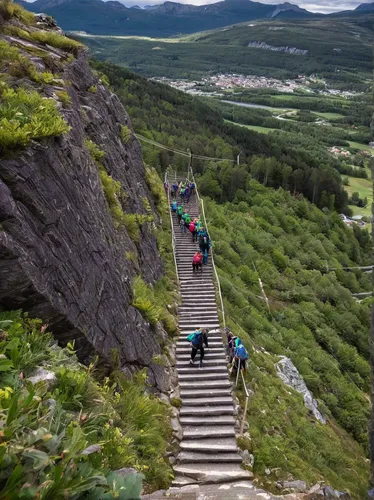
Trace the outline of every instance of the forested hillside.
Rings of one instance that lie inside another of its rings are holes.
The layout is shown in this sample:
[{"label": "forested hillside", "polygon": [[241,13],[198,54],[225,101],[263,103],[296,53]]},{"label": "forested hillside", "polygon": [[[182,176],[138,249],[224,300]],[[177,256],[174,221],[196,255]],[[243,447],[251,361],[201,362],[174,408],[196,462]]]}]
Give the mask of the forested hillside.
[{"label": "forested hillside", "polygon": [[[275,141],[256,133],[225,123],[220,114],[215,112],[199,100],[161,84],[147,80],[125,69],[105,63],[94,62],[94,67],[99,71],[104,71],[108,76],[111,84],[129,111],[132,118],[135,131],[170,147],[177,147],[184,150],[188,148],[195,154],[225,158],[232,160],[242,151],[242,161],[251,163],[251,155],[259,155],[263,158],[272,158],[270,163],[262,163],[262,169],[267,171],[265,184],[275,188],[281,186],[293,192],[301,193],[321,207],[334,207],[339,211],[346,211],[348,198],[342,187],[342,182],[338,171],[342,169],[341,161],[327,154],[326,149],[317,144],[311,146],[296,139],[291,135],[279,135]],[[170,164],[179,167],[185,163],[184,159],[167,152],[144,147],[145,161],[154,164],[158,164],[164,169]],[[241,183],[240,172],[249,167],[244,166],[234,169],[232,189],[236,189]],[[197,172],[202,170],[203,164],[198,162],[193,164]],[[228,196],[226,191],[223,196]]]},{"label": "forested hillside", "polygon": [[[318,201],[324,212],[306,200],[313,197],[313,186],[296,189],[297,176],[312,169],[322,182],[326,175],[326,186],[338,185],[333,167],[339,168],[339,161],[324,169],[320,156],[313,162],[316,152],[296,147],[278,135],[276,143],[259,134],[225,124],[220,115],[197,99],[107,64],[93,63],[99,74],[105,73],[129,111],[135,130],[172,148],[190,149],[195,153],[231,159],[242,150],[246,153],[239,168],[229,161],[205,163],[194,161],[193,166],[201,193],[212,200],[207,203],[206,211],[220,275],[229,324],[253,350],[248,372],[248,382],[253,391],[248,418],[252,441],[242,444],[256,456],[254,471],[262,484],[273,491],[278,478],[304,478],[310,485],[322,478],[339,489],[350,490],[353,498],[364,498],[368,475],[366,455],[368,450],[369,386],[368,342],[369,304],[355,302],[352,293],[371,289],[370,275],[357,270],[329,270],[343,267],[371,264],[371,243],[368,231],[356,227],[352,230],[344,225],[334,210],[334,194],[319,192]],[[300,396],[286,388],[277,376],[274,366],[281,354],[290,357],[304,378],[328,421],[325,427],[309,416]],[[144,157],[162,172],[170,164],[180,170],[186,169],[186,158],[143,144]],[[270,309],[262,298],[258,282],[259,276],[263,281]],[[269,475],[264,472],[268,468],[277,470]]]},{"label": "forested hillside", "polygon": [[[281,79],[316,73],[320,76],[327,79],[332,88],[338,88],[362,91],[369,88],[371,81],[373,32],[372,28],[374,15],[366,14],[361,17],[327,18],[308,20],[284,20],[258,21],[250,24],[244,23],[209,32],[198,33],[180,38],[166,39],[100,37],[83,37],[82,41],[89,46],[94,57],[127,67],[148,77],[158,76],[171,78],[200,79],[216,73],[234,73],[264,76]],[[263,42],[276,48],[291,47],[308,51],[307,55],[298,55],[248,46],[252,42]]]}]

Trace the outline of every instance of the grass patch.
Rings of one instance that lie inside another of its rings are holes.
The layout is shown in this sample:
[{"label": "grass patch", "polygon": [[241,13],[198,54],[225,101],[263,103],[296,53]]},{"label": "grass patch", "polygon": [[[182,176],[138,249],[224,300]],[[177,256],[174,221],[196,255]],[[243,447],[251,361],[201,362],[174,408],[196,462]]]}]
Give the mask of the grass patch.
[{"label": "grass patch", "polygon": [[54,100],[41,97],[39,93],[35,92],[29,92],[21,88],[14,90],[3,84],[0,87],[0,116],[2,116],[0,123],[0,145],[3,150],[8,150],[27,146],[33,140],[38,140],[47,137],[58,136],[68,132],[70,128],[59,113]]},{"label": "grass patch", "polygon": [[225,120],[226,122],[239,126],[244,127],[250,130],[252,130],[259,133],[267,134],[274,131],[278,131],[281,129],[269,128],[260,126],[252,125],[247,125],[235,122],[229,121],[230,120]]},{"label": "grass patch", "polygon": [[348,141],[350,148],[356,149],[360,151],[366,151],[370,153],[372,154],[370,155],[374,155],[374,149],[369,146],[369,145],[356,142],[352,141]]},{"label": "grass patch", "polygon": [[9,20],[13,18],[17,19],[26,25],[35,25],[35,15],[22,7],[18,4],[8,0],[0,1],[0,13],[5,20]]},{"label": "grass patch", "polygon": [[58,98],[63,105],[64,108],[68,108],[70,107],[72,102],[71,98],[67,92],[65,91],[56,91],[56,94]]},{"label": "grass patch", "polygon": [[339,121],[343,119],[344,119],[344,115],[338,113],[326,112],[317,112],[313,111],[312,114],[330,121]]},{"label": "grass patch", "polygon": [[96,94],[97,92],[97,86],[95,85],[93,85],[88,88],[88,92]]},{"label": "grass patch", "polygon": [[[145,491],[169,487],[172,473],[165,454],[172,433],[168,421],[168,408],[155,397],[147,392],[146,375],[144,371],[136,373],[130,381],[119,370],[103,380],[96,377],[95,362],[87,368],[78,362],[71,344],[61,349],[39,320],[32,320],[18,312],[1,313],[0,317],[1,338],[0,343],[0,364],[2,376],[0,382],[0,416],[3,423],[0,469],[1,475],[0,485],[2,498],[80,498],[87,495],[91,498],[138,498],[145,477]],[[36,366],[55,372],[58,380],[52,387],[42,382],[33,386],[26,380]],[[134,467],[140,474],[135,478],[120,478],[111,471],[122,467]]]},{"label": "grass patch", "polygon": [[49,45],[55,48],[70,52],[77,56],[80,50],[81,50],[85,47],[81,43],[52,31],[45,31],[40,30],[36,31],[29,32],[30,39],[34,41],[45,45]]},{"label": "grass patch", "polygon": [[175,299],[171,291],[171,285],[167,278],[163,278],[156,283],[154,287],[146,284],[140,276],[137,276],[133,283],[133,294],[134,298],[132,304],[152,326],[155,326],[157,322],[161,321],[165,329],[170,336],[173,337],[177,334],[177,326],[175,317],[168,311],[167,305],[172,304]]}]

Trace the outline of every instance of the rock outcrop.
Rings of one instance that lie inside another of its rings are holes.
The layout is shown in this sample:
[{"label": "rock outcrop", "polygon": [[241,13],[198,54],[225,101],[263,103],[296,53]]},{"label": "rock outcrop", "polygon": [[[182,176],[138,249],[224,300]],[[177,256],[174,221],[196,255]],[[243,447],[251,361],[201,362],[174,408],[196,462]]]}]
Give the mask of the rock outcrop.
[{"label": "rock outcrop", "polygon": [[[69,133],[59,137],[35,141],[27,148],[9,156],[0,158],[0,309],[22,309],[48,323],[50,329],[62,344],[74,338],[78,356],[84,361],[97,352],[108,360],[116,350],[122,369],[132,371],[136,368],[147,367],[151,383],[161,391],[168,390],[163,368],[151,360],[161,352],[158,329],[154,331],[132,303],[132,280],[139,273],[150,284],[162,277],[164,268],[150,222],[141,224],[139,242],[133,241],[124,226],[118,230],[111,215],[99,176],[98,166],[85,146],[85,139],[93,141],[105,154],[101,162],[108,175],[121,184],[121,204],[124,213],[147,215],[150,209],[157,223],[158,217],[146,180],[146,172],[142,160],[140,145],[131,133],[128,141],[121,140],[121,132],[125,126],[132,130],[129,118],[117,96],[110,92],[91,71],[85,51],[81,50],[75,58],[59,49],[32,42],[33,46],[40,51],[50,52],[50,58],[27,54],[39,71],[46,71],[45,62],[58,65],[60,80],[49,85],[38,85],[26,78],[22,82],[29,88],[34,87],[46,97],[57,99],[56,95],[67,92],[71,105],[63,107],[59,101],[60,112],[71,128]],[[24,41],[0,35],[0,38],[25,47]],[[17,86],[19,82],[12,80],[11,86]]]},{"label": "rock outcrop", "polygon": [[311,411],[315,418],[321,422],[322,424],[326,424],[326,421],[324,417],[318,409],[318,404],[307,387],[303,379],[297,369],[289,358],[282,356],[282,359],[275,365],[277,370],[278,375],[283,381],[287,385],[291,387],[303,395],[304,399],[305,406]]},{"label": "rock outcrop", "polygon": [[304,55],[302,56],[308,55],[308,50],[304,49],[300,49],[295,47],[283,46],[274,46],[270,45],[265,42],[257,41],[252,41],[248,43],[248,47],[259,48],[261,49],[273,51],[286,53],[294,55]]}]

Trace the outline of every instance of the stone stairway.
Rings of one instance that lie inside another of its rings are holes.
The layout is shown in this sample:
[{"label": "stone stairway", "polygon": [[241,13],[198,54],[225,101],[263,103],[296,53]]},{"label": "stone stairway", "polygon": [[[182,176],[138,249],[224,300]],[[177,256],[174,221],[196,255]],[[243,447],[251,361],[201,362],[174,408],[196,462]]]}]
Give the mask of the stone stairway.
[{"label": "stone stairway", "polygon": [[[192,273],[192,258],[199,245],[193,242],[190,232],[182,233],[176,215],[172,214],[176,246],[176,257],[182,302],[178,310],[180,334],[176,349],[176,362],[182,403],[180,418],[183,434],[177,463],[174,467],[175,475],[174,486],[181,486],[194,483],[210,483],[227,482],[249,478],[253,475],[241,468],[242,459],[237,450],[234,426],[235,422],[231,383],[228,376],[226,356],[220,330],[211,260],[203,268],[203,272]],[[194,367],[189,364],[191,349],[186,337],[197,327],[207,327],[210,332],[208,338],[209,347],[205,352],[203,369],[199,369],[199,351],[196,357]],[[193,218],[200,214],[196,194],[185,207]]]}]

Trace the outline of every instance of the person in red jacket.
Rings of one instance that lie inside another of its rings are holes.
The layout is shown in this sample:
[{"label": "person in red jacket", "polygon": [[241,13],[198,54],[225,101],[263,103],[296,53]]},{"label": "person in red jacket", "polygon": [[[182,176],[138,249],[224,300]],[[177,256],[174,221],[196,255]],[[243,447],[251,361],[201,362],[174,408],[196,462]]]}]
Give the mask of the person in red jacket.
[{"label": "person in red jacket", "polygon": [[197,240],[197,233],[196,226],[194,222],[195,221],[191,221],[189,225],[189,230],[192,235],[192,242],[198,241]]},{"label": "person in red jacket", "polygon": [[201,253],[201,252],[198,251],[194,254],[192,262],[193,272],[200,270],[199,269],[199,267],[202,273],[202,261],[203,257]]}]

